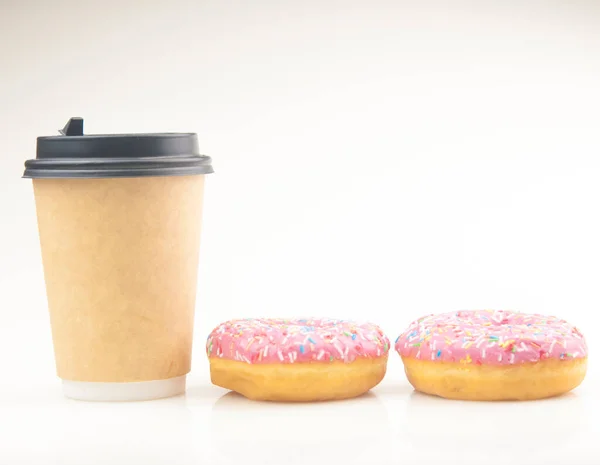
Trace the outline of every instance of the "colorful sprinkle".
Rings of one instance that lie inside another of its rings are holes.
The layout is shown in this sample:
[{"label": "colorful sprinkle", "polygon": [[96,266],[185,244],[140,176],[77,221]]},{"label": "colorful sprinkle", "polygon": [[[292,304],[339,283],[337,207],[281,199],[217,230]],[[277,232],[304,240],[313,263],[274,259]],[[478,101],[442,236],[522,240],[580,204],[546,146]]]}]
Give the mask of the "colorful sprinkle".
[{"label": "colorful sprinkle", "polygon": [[[390,347],[389,341],[378,326],[369,323],[361,324],[349,321],[328,319],[305,319],[299,320],[277,319],[241,319],[225,322],[214,329],[207,338],[206,350],[209,357],[218,357],[251,363],[295,363],[328,360],[332,362],[336,360],[351,362],[359,358],[374,358],[386,355]],[[220,350],[219,347],[229,347],[229,351]]]},{"label": "colorful sprinkle", "polygon": [[[461,311],[423,317],[412,323],[407,330],[396,339],[395,347],[402,357],[414,357],[426,360],[469,363],[506,364],[535,362],[546,358],[567,359],[587,357],[587,346],[585,340],[579,331],[565,321],[557,318],[538,315],[530,315],[506,311]],[[555,351],[555,346],[561,349]],[[441,346],[444,350],[437,350]]]}]

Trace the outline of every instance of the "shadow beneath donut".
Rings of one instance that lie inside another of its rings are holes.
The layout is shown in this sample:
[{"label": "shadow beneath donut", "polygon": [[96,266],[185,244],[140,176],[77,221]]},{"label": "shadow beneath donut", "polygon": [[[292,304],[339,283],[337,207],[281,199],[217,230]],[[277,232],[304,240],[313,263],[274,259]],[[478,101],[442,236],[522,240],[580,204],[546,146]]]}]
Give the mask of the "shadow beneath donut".
[{"label": "shadow beneath donut", "polygon": [[211,412],[210,424],[213,458],[227,463],[242,460],[246,462],[259,462],[266,465],[283,463],[300,464],[313,463],[315,457],[326,456],[336,457],[336,463],[346,460],[353,463],[361,457],[374,454],[374,450],[381,450],[382,443],[390,431],[388,414],[384,404],[376,394],[370,392],[354,399],[309,403],[280,403],[250,400],[234,392],[229,392],[215,402]]},{"label": "shadow beneath donut", "polygon": [[227,391],[220,387],[216,386],[212,384],[204,384],[196,383],[187,387],[185,397],[190,400],[196,400],[200,399],[205,400],[212,399],[221,395]]},{"label": "shadow beneath donut", "polygon": [[[523,458],[524,449],[538,460],[548,458],[547,462],[552,462],[552,448],[560,446],[572,439],[586,424],[586,409],[581,397],[574,391],[558,397],[534,401],[509,401],[491,402],[450,400],[424,394],[415,391],[410,396],[406,404],[406,420],[401,435],[408,437],[414,447],[428,450],[432,458],[438,454],[440,459],[449,454],[464,454],[468,449],[470,458],[480,459],[482,464],[492,451],[497,459],[501,459],[509,463],[516,463]],[[431,449],[432,443],[440,446]]]},{"label": "shadow beneath donut", "polygon": [[406,381],[402,382],[388,382],[390,383],[384,381],[373,389],[371,392],[377,395],[384,396],[387,398],[399,398],[404,399],[412,393],[414,392],[414,388]]},{"label": "shadow beneath donut", "polygon": [[339,403],[352,402],[356,402],[362,399],[373,399],[378,398],[376,394],[370,391],[354,398],[349,399],[322,400],[309,402],[305,401],[298,402],[296,401],[266,401],[249,399],[234,391],[229,391],[218,399],[213,406],[213,410],[218,406],[228,405],[230,403],[251,406],[261,405],[261,408],[277,406],[321,405],[326,406]]}]

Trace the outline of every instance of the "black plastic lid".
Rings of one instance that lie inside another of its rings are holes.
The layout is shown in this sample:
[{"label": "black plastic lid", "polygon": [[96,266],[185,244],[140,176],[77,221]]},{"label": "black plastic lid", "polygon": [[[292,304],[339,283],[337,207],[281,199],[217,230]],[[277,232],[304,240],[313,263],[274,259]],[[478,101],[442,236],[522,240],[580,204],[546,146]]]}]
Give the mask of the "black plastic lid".
[{"label": "black plastic lid", "polygon": [[36,158],[25,162],[24,178],[102,178],[125,177],[166,176],[195,175],[213,173],[210,157],[199,154],[197,134],[191,133],[160,133],[138,134],[96,135],[83,135],[83,118],[71,118],[59,136],[38,137]]}]

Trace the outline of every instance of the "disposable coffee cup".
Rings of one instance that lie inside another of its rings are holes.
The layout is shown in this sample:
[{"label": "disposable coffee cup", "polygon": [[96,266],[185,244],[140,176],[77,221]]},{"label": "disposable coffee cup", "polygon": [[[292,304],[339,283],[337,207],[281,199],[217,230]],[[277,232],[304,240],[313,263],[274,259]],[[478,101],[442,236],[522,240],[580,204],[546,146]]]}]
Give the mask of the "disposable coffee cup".
[{"label": "disposable coffee cup", "polygon": [[72,118],[59,136],[37,138],[37,157],[26,162],[24,176],[33,180],[40,240],[57,373],[62,380],[64,394],[71,398],[94,401],[116,401],[147,400],[177,395],[185,392],[186,376],[190,372],[204,184],[204,175],[212,173],[211,158],[199,154],[197,134],[187,133],[101,135],[83,135],[83,119]]}]

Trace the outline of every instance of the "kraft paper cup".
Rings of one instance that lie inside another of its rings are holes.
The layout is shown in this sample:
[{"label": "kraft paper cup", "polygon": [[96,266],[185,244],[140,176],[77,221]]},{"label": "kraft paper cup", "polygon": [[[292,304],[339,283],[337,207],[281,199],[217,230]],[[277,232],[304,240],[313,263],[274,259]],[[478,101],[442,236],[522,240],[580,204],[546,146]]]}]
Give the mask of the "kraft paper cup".
[{"label": "kraft paper cup", "polygon": [[69,133],[69,124],[63,136],[39,138],[37,159],[26,162],[25,177],[32,177],[57,372],[63,383],[64,395],[83,400],[110,401],[146,400],[184,393],[186,376],[190,371],[204,184],[204,175],[212,172],[209,158],[197,154],[196,134],[161,134],[106,136],[86,136]]}]

